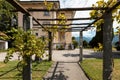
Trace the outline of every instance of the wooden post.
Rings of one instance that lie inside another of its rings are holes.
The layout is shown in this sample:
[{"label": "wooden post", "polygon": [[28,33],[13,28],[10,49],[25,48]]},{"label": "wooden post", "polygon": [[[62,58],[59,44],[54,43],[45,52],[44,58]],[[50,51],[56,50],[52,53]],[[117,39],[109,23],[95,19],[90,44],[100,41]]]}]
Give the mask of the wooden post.
[{"label": "wooden post", "polygon": [[51,61],[52,59],[52,32],[49,31],[48,33],[49,41],[49,48],[48,46],[49,50],[49,59],[47,60]]},{"label": "wooden post", "polygon": [[[23,80],[24,80],[28,79],[26,80],[32,80],[32,72],[31,67],[32,69],[32,65],[31,62],[32,64],[31,57],[31,56],[24,55],[23,58],[26,62],[28,64],[24,66],[23,69],[22,76],[23,74]],[[30,16],[24,15],[23,18],[23,28],[25,31],[29,30],[32,25],[30,27],[30,21],[33,21],[29,19],[33,19],[29,17]]]},{"label": "wooden post", "polygon": [[113,65],[113,61],[112,46],[112,31],[113,33],[112,28],[113,23],[112,20],[112,12],[108,12],[110,13],[106,13],[103,18],[104,18],[103,33],[103,80],[111,80],[112,78]]},{"label": "wooden post", "polygon": [[79,33],[80,37],[79,35],[79,47],[80,51],[79,49],[80,56],[79,57],[79,61],[82,62],[83,58],[83,32],[81,30]]},{"label": "wooden post", "polygon": [[31,70],[32,66],[31,62],[32,64],[31,57],[29,56],[25,56],[23,57],[24,59],[27,63],[28,64],[24,66],[23,69],[22,76],[23,74],[23,80],[27,80],[25,79],[29,80],[32,80],[32,68]]}]

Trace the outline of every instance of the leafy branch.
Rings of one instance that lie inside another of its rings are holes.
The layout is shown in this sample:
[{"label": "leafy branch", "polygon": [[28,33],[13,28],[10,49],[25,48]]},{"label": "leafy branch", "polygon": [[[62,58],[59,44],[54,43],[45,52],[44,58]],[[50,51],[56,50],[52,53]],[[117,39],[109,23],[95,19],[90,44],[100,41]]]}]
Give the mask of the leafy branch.
[{"label": "leafy branch", "polygon": [[36,38],[36,36],[32,34],[31,35],[31,31],[28,31],[26,32],[21,29],[12,29],[11,32],[14,32],[13,37],[14,35],[13,39],[14,37],[13,46],[15,47],[8,49],[7,55],[5,59],[5,63],[6,62],[10,61],[8,60],[11,59],[13,54],[17,52],[18,52],[19,56],[21,56],[23,58],[25,56],[31,56],[35,54],[36,55],[39,57],[42,57],[45,52],[45,50],[44,50],[46,45],[46,41],[44,41],[41,39]]},{"label": "leafy branch", "polygon": [[[96,7],[104,7],[102,8],[107,7],[109,8],[116,4],[117,0],[109,0],[106,2],[102,0],[103,1],[97,1],[96,4],[93,4],[93,8]],[[98,18],[102,16],[105,11],[106,10],[93,10],[90,12],[90,16],[93,18]],[[112,15],[113,17],[113,21],[115,18],[119,23],[119,18],[118,20],[119,16],[118,9],[114,9],[116,10],[113,10],[112,14],[113,13]],[[99,27],[97,28],[99,32],[100,28],[100,25],[104,23],[104,20],[102,19],[98,20],[94,25],[95,27]]]}]

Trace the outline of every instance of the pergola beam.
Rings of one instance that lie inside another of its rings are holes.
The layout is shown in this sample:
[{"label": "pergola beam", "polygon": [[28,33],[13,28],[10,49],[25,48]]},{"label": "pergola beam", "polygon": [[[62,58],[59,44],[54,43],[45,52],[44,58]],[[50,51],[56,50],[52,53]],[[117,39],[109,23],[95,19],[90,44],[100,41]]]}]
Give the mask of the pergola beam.
[{"label": "pergola beam", "polygon": [[[70,27],[73,28],[85,28],[87,26],[79,26],[77,27]],[[91,26],[87,28],[93,27],[95,26]]]},{"label": "pergola beam", "polygon": [[15,0],[5,0],[8,2],[13,6],[19,11],[29,16],[32,15],[23,7]]},{"label": "pergola beam", "polygon": [[[93,10],[105,10],[109,8],[107,6],[106,8],[100,7],[87,7],[83,8],[67,8],[55,9],[51,9],[50,11],[80,11]],[[28,12],[39,11],[49,11],[47,9],[37,9],[31,8],[33,9],[30,8],[26,10],[30,11]]]},{"label": "pergola beam", "polygon": [[[41,25],[48,26],[64,26],[77,25],[89,25],[91,23],[74,23],[70,24],[43,24]],[[39,24],[33,24],[33,25],[37,26]]]},{"label": "pergola beam", "polygon": [[77,25],[87,25],[91,23],[73,23],[71,24],[42,24],[44,25],[57,26],[64,26]]},{"label": "pergola beam", "polygon": [[[107,10],[108,8],[109,7],[102,8],[104,7],[87,7],[83,8],[66,8],[56,9],[52,9],[49,11],[80,11],[93,10]],[[33,11],[37,12],[44,11],[48,11],[48,9],[39,9],[31,8],[26,9],[30,12],[35,12]],[[11,10],[14,12],[18,12],[20,10]]]},{"label": "pergola beam", "polygon": [[[60,28],[48,27],[45,28],[49,29],[55,29],[60,30],[64,29],[69,30],[75,30],[84,29],[85,27],[86,26],[81,26],[77,27],[73,27],[65,28],[58,27]],[[41,29],[41,27],[35,27],[33,28],[37,28]],[[95,26],[92,26],[88,27],[88,28],[93,27]],[[87,29],[87,28],[86,28],[86,29]]]},{"label": "pergola beam", "polygon": [[[77,32],[82,30],[83,29],[85,28],[83,27],[79,27],[78,29],[71,27],[73,28],[55,28],[47,27],[47,29],[49,29],[53,30],[54,29],[58,31],[63,30],[65,30],[65,32]],[[35,28],[39,29],[37,28],[41,29],[41,27],[33,27]]]},{"label": "pergola beam", "polygon": [[69,21],[76,20],[91,20],[93,19],[89,17],[87,18],[74,18],[62,19],[57,19],[59,18],[53,19],[36,19],[39,21],[56,21],[65,20]]}]

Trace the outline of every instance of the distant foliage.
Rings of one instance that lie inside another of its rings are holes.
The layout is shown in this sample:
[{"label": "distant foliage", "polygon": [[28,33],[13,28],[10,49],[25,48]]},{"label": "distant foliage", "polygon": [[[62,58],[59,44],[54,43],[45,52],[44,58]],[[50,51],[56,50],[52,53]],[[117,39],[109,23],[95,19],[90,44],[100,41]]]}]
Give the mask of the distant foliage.
[{"label": "distant foliage", "polygon": [[3,32],[7,30],[10,30],[11,26],[11,19],[13,16],[14,15],[16,14],[11,12],[10,10],[14,9],[14,7],[9,4],[6,0],[0,0],[0,31],[4,31]]},{"label": "distant foliage", "polygon": [[[17,16],[16,15],[15,11],[14,13],[10,10],[13,10],[15,8],[5,0],[0,0],[0,31],[7,34],[5,35],[7,35],[12,37],[12,33],[6,33],[8,31],[8,30],[12,30],[10,29],[17,26],[12,26],[12,20],[13,16]],[[13,39],[9,39],[8,44],[9,47],[13,47],[12,46]],[[4,40],[3,39],[2,37],[3,37],[2,35],[1,37],[0,35],[0,39]],[[4,35],[4,39],[6,37],[7,39],[7,36],[5,36]]]},{"label": "distant foliage", "polygon": [[89,44],[85,39],[83,42],[83,47],[85,48],[89,48]]},{"label": "distant foliage", "polygon": [[89,44],[92,48],[97,47],[98,47],[98,43],[104,44],[103,43],[103,27],[102,29],[103,25],[103,24],[99,27],[101,27],[101,30],[97,31],[96,30],[96,34],[89,43]]},{"label": "distant foliage", "polygon": [[94,47],[94,51],[100,52],[98,51],[103,51],[103,45],[100,43],[98,43],[98,47]]},{"label": "distant foliage", "polygon": [[120,50],[120,42],[119,41],[115,43],[115,47],[119,52]]},{"label": "distant foliage", "polygon": [[77,48],[79,43],[76,41],[75,37],[72,37],[72,43],[74,46],[74,48]]}]

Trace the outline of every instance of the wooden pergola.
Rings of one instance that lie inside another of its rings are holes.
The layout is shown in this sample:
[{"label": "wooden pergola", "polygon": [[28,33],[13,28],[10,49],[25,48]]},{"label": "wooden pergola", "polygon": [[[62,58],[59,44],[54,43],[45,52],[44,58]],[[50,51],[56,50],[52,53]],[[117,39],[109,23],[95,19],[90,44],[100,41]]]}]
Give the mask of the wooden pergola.
[{"label": "wooden pergola", "polygon": [[[54,9],[49,10],[52,11],[80,11],[95,10],[105,10],[105,12],[101,17],[94,19],[93,18],[93,22],[87,23],[71,24],[65,24],[68,25],[85,25],[84,27],[82,26],[76,27],[72,27],[67,31],[71,31],[72,28],[74,30],[80,32],[80,62],[82,61],[83,57],[83,41],[82,37],[83,35],[83,31],[84,31],[90,27],[96,22],[101,19],[104,19],[103,32],[103,47],[104,45],[103,52],[103,80],[111,80],[111,76],[113,69],[112,71],[113,64],[113,60],[112,47],[111,42],[112,44],[112,32],[111,34],[112,30],[112,12],[116,7],[120,5],[120,0],[118,0],[118,1],[114,6],[110,8],[106,7],[107,8],[98,7],[92,8],[94,7],[78,8],[70,8]],[[11,4],[17,9],[13,11],[16,11],[14,12],[19,11],[28,16],[31,16],[32,18],[37,24],[34,25],[38,25],[45,30],[49,32],[49,39],[52,39],[51,32],[47,30],[46,29],[44,26],[45,25],[53,25],[51,26],[56,25],[62,26],[64,25],[54,24],[45,24],[43,25],[38,22],[41,21],[57,21],[62,19],[39,19],[35,18],[32,14],[29,13],[34,11],[38,12],[43,11],[47,11],[47,9],[26,9],[15,0],[5,0],[7,1]],[[91,20],[91,18],[87,18],[89,17],[85,18],[77,18],[67,19],[68,21],[79,20]],[[52,52],[52,41],[50,41],[49,44],[49,53],[51,56]],[[50,55],[50,59],[52,58]]]}]

